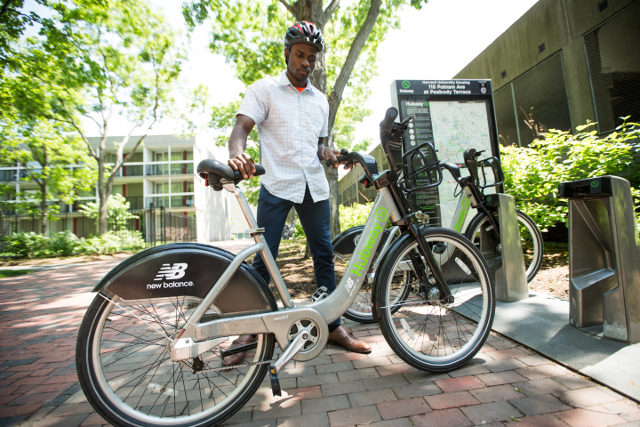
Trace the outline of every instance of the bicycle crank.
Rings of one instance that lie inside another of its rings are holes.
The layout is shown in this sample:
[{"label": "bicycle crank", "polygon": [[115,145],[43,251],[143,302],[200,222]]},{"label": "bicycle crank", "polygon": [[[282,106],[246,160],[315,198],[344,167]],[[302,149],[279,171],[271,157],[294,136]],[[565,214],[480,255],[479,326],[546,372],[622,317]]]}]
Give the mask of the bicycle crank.
[{"label": "bicycle crank", "polygon": [[[297,355],[303,355],[302,360],[307,360],[307,356],[311,353],[314,357],[325,346],[320,344],[325,344],[327,335],[322,333],[326,327],[321,331],[316,323],[308,319],[302,319],[295,322],[289,329],[289,343],[280,356],[269,368],[269,374],[273,396],[281,396],[281,389],[278,374],[284,366],[293,358]],[[320,341],[321,337],[325,339]],[[297,357],[296,360],[301,360]]]}]

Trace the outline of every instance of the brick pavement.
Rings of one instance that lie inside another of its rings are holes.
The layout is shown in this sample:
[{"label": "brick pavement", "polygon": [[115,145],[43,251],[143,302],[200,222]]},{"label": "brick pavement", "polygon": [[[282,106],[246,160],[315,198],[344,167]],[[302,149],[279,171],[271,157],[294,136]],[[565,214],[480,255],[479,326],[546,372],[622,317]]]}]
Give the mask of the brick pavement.
[{"label": "brick pavement", "polygon": [[[371,343],[374,351],[368,355],[353,354],[329,345],[317,359],[306,362],[291,362],[281,376],[283,396],[273,397],[266,382],[246,406],[228,421],[226,425],[269,426],[306,426],[370,425],[393,426],[426,425],[432,426],[513,425],[577,426],[640,425],[640,408],[636,402],[546,359],[504,337],[493,334],[476,358],[466,366],[448,374],[431,374],[416,370],[405,364],[390,350],[376,325],[350,324],[354,333]],[[92,298],[91,288],[118,260],[112,260],[39,271],[28,275],[0,280],[0,425],[69,426],[90,426],[106,424],[87,402],[78,385],[74,365],[74,353],[76,332],[86,307]]]}]

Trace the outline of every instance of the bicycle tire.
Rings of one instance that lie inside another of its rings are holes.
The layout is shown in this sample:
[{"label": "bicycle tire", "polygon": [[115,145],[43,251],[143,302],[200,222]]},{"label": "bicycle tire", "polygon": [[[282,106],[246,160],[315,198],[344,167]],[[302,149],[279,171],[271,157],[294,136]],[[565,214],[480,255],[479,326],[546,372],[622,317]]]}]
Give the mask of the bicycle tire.
[{"label": "bicycle tire", "polygon": [[[470,360],[484,344],[490,332],[495,312],[495,290],[489,268],[476,247],[464,236],[452,230],[441,228],[424,228],[424,237],[441,269],[454,299],[451,303],[443,303],[429,269],[421,256],[415,256],[418,244],[414,237],[408,234],[399,239],[389,251],[376,277],[374,305],[381,330],[387,342],[397,355],[410,365],[418,369],[435,372],[445,372],[458,368]],[[411,258],[422,261],[429,283],[419,283]],[[407,298],[395,306],[395,291],[407,287],[410,291]]]},{"label": "bicycle tire", "polygon": [[[519,225],[525,265],[525,274],[527,278],[527,282],[531,282],[537,274],[542,264],[544,246],[541,233],[536,224],[529,216],[520,210],[516,210],[516,214]],[[481,227],[489,224],[488,220],[485,214],[481,212],[472,218],[466,230],[465,235],[477,246],[479,246],[479,238]]]},{"label": "bicycle tire", "polygon": [[[351,258],[358,241],[364,229],[364,225],[359,225],[345,230],[333,239],[334,264],[336,273],[336,281],[339,282]],[[377,322],[373,315],[372,299],[374,271],[369,270],[358,294],[350,306],[343,315],[346,318],[360,323],[367,324]],[[380,250],[385,241],[389,238],[389,231],[385,228],[384,236],[376,253],[372,266],[380,255]]]},{"label": "bicycle tire", "polygon": [[[184,362],[172,362],[167,346],[167,338],[176,334],[199,302],[200,298],[180,296],[129,303],[107,299],[99,293],[91,304],[82,322],[77,339],[76,362],[79,381],[87,397],[97,411],[108,421],[115,425],[138,426],[195,426],[219,424],[237,412],[252,396],[260,385],[268,369],[267,363],[210,372],[209,369],[221,367],[221,351],[229,346],[236,336],[229,337],[212,350]],[[263,362],[272,359],[274,347],[273,334],[259,334],[256,349],[248,352],[247,362]],[[213,308],[204,315],[209,318],[215,318],[223,314]]]}]

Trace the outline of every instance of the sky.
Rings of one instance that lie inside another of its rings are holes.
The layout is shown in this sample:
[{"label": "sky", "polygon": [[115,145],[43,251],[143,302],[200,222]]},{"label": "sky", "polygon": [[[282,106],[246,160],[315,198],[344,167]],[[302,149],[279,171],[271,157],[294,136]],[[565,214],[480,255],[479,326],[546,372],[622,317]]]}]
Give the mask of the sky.
[{"label": "sky", "polygon": [[[387,108],[391,106],[390,87],[392,81],[404,79],[450,79],[535,4],[537,0],[430,0],[420,11],[408,7],[400,11],[401,29],[391,31],[379,48],[378,76],[371,81],[372,94],[366,105],[374,113],[358,126],[356,136],[358,140],[369,138],[375,142],[378,134],[377,126]],[[186,80],[195,85],[201,83],[208,85],[211,102],[217,105],[234,100],[245,88],[234,76],[233,71],[223,58],[212,54],[208,48],[208,28],[200,25],[195,31],[188,61],[184,67]],[[181,16],[180,7],[181,2],[176,0],[154,0],[175,23],[175,16]],[[176,123],[168,120],[157,125],[151,133],[162,134],[177,132]],[[207,124],[207,117],[202,116],[202,123]]]}]

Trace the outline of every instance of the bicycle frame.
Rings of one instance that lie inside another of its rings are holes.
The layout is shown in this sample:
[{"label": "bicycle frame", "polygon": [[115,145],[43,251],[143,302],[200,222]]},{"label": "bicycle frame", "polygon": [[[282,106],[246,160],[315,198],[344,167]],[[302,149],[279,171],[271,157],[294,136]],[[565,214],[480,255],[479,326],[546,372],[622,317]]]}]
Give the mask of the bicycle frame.
[{"label": "bicycle frame", "polygon": [[456,206],[449,228],[461,233],[463,232],[464,225],[469,213],[470,208],[478,209],[478,202],[471,191],[468,186],[464,186],[458,198]]},{"label": "bicycle frame", "polygon": [[499,240],[499,230],[498,225],[493,216],[491,211],[484,202],[485,198],[483,193],[472,180],[477,178],[478,171],[473,172],[469,175],[461,178],[459,170],[456,165],[446,164],[442,166],[449,171],[449,172],[460,186],[461,190],[449,228],[461,233],[463,233],[464,225],[468,216],[470,208],[474,208],[479,212],[483,212],[491,223],[494,237]]},{"label": "bicycle frame", "polygon": [[[325,346],[328,334],[327,324],[341,316],[351,304],[357,295],[383,236],[383,230],[388,220],[395,222],[402,218],[388,187],[384,187],[379,190],[363,231],[363,236],[358,243],[353,256],[337,288],[333,293],[310,304],[302,306],[296,306],[270,252],[242,191],[233,184],[225,184],[224,188],[236,196],[256,243],[239,252],[187,321],[172,347],[172,359],[177,361],[195,357],[216,345],[215,341],[201,341],[221,336],[263,333],[273,333],[280,348],[285,350],[289,344],[289,333],[292,325],[303,320],[312,320],[321,332],[318,336],[320,342],[307,352],[300,352],[295,360],[307,360],[316,356]],[[256,253],[260,253],[271,276],[284,307],[274,312],[236,316],[199,323],[202,317],[216,297],[224,288],[243,261]]]}]

